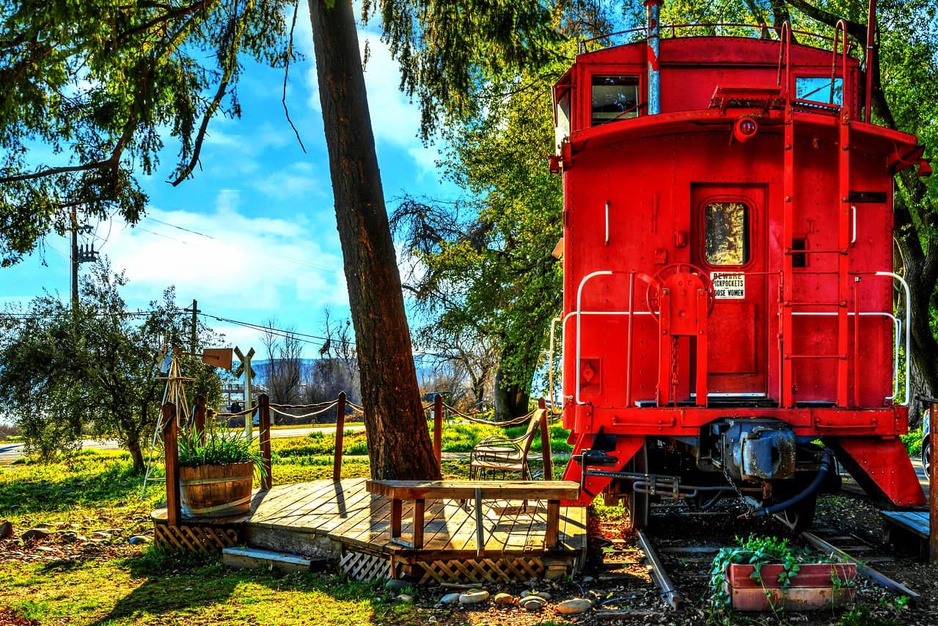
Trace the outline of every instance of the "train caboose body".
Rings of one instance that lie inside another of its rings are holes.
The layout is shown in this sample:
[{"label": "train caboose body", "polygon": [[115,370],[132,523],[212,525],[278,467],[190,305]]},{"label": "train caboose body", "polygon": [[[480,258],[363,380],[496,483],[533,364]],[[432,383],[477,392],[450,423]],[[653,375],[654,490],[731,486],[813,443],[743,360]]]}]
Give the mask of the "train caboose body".
[{"label": "train caboose body", "polygon": [[[705,506],[725,495],[743,495],[759,513],[775,513],[794,527],[811,521],[816,491],[832,481],[832,453],[869,493],[899,506],[923,504],[925,497],[898,435],[906,433],[908,388],[897,389],[898,360],[909,323],[893,315],[893,290],[905,285],[892,269],[893,176],[899,169],[924,163],[915,137],[870,123],[862,99],[865,74],[836,37],[828,50],[793,43],[787,25],[772,38],[686,37],[661,39],[652,27],[646,40],[582,54],[554,88],[558,152],[551,165],[564,176],[564,357],[564,421],[576,450],[563,478],[582,482],[581,505],[616,484],[630,497],[635,524],[642,525],[649,496],[672,495]],[[652,26],[658,2],[651,1]]]}]

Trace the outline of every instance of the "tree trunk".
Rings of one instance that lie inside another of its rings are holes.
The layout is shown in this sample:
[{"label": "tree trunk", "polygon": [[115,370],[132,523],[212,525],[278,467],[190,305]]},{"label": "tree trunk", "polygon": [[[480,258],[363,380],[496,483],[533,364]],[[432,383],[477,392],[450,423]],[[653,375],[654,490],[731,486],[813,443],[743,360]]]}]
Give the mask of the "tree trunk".
[{"label": "tree trunk", "polygon": [[[895,241],[900,251],[905,280],[909,286],[911,294],[910,302],[902,306],[910,306],[910,323],[911,343],[909,350],[911,361],[911,371],[905,374],[911,377],[912,396],[909,400],[910,408],[909,421],[913,429],[921,425],[922,412],[926,407],[921,398],[938,398],[938,345],[930,327],[932,304],[938,278],[938,243],[927,237],[924,249],[911,211],[916,211],[927,228],[934,229],[936,218],[934,212],[927,205],[928,201],[924,186],[912,173],[907,172],[900,175],[900,182],[907,192],[895,202]],[[901,300],[905,300],[903,292]]]},{"label": "tree trunk", "polygon": [[131,456],[133,465],[133,472],[140,474],[144,472],[146,467],[139,439],[127,439],[127,448]]},{"label": "tree trunk", "polygon": [[317,72],[338,228],[342,249],[361,378],[361,391],[372,476],[376,478],[427,479],[440,477],[421,403],[394,246],[389,229],[368,106],[355,20],[350,0],[309,0]]},{"label": "tree trunk", "polygon": [[505,420],[527,414],[529,410],[531,380],[529,380],[522,384],[508,381],[500,364],[495,374],[494,391],[495,416],[497,420]]}]

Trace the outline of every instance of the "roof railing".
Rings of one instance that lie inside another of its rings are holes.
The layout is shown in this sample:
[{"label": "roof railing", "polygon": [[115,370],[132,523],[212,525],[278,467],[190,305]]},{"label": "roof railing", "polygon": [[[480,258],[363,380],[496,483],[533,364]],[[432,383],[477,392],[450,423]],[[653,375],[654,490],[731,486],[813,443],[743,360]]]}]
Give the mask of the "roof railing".
[{"label": "roof railing", "polygon": [[[660,31],[661,38],[667,38],[705,36],[715,36],[770,39],[772,32],[779,38],[783,27],[757,24],[713,22],[715,23],[694,23],[662,25]],[[627,43],[634,43],[646,40],[647,26],[638,27],[592,37],[579,42],[578,50],[580,54]],[[832,47],[837,46],[837,38],[805,30],[791,29],[792,34],[820,41],[822,46],[826,44]],[[694,34],[698,30],[706,30],[701,34]],[[848,51],[854,47],[851,42],[848,46]],[[749,30],[755,35],[744,35]],[[634,37],[621,41],[629,35]]]}]

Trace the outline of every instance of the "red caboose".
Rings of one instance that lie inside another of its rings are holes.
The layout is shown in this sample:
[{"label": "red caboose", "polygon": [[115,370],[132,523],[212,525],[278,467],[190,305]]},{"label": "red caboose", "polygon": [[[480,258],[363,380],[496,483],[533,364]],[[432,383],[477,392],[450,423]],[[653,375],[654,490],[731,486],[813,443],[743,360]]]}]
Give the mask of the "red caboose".
[{"label": "red caboose", "polygon": [[899,436],[907,432],[908,388],[896,388],[900,345],[908,339],[908,320],[893,316],[893,290],[908,289],[892,269],[893,174],[920,161],[923,151],[914,137],[870,123],[864,71],[843,49],[843,36],[832,38],[827,49],[794,44],[787,25],[772,39],[733,37],[658,38],[656,0],[650,1],[647,40],[581,54],[554,89],[558,152],[551,165],[562,171],[564,186],[564,421],[576,450],[563,478],[582,481],[581,504],[611,486],[629,494],[636,525],[645,523],[650,495],[684,497],[704,508],[730,494],[743,496],[758,514],[774,514],[794,528],[811,522],[817,492],[835,480],[832,453],[869,493],[900,506],[924,504],[924,495]]}]

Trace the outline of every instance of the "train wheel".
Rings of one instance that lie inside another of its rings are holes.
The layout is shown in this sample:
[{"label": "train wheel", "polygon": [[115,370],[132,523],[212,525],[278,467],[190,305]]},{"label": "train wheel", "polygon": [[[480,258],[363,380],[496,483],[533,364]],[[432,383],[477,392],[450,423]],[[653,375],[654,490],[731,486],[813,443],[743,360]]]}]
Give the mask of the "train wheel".
[{"label": "train wheel", "polygon": [[799,533],[809,528],[813,522],[816,509],[817,494],[813,493],[797,504],[789,508],[774,515],[774,517],[781,522],[795,533]]},{"label": "train wheel", "polygon": [[[650,498],[648,493],[638,493],[633,489],[629,492],[628,499],[628,506],[630,514],[631,527],[635,529],[643,529],[647,527],[649,521],[650,507]],[[647,472],[648,466],[647,447],[643,446],[627,464],[627,472],[642,473]]]}]

